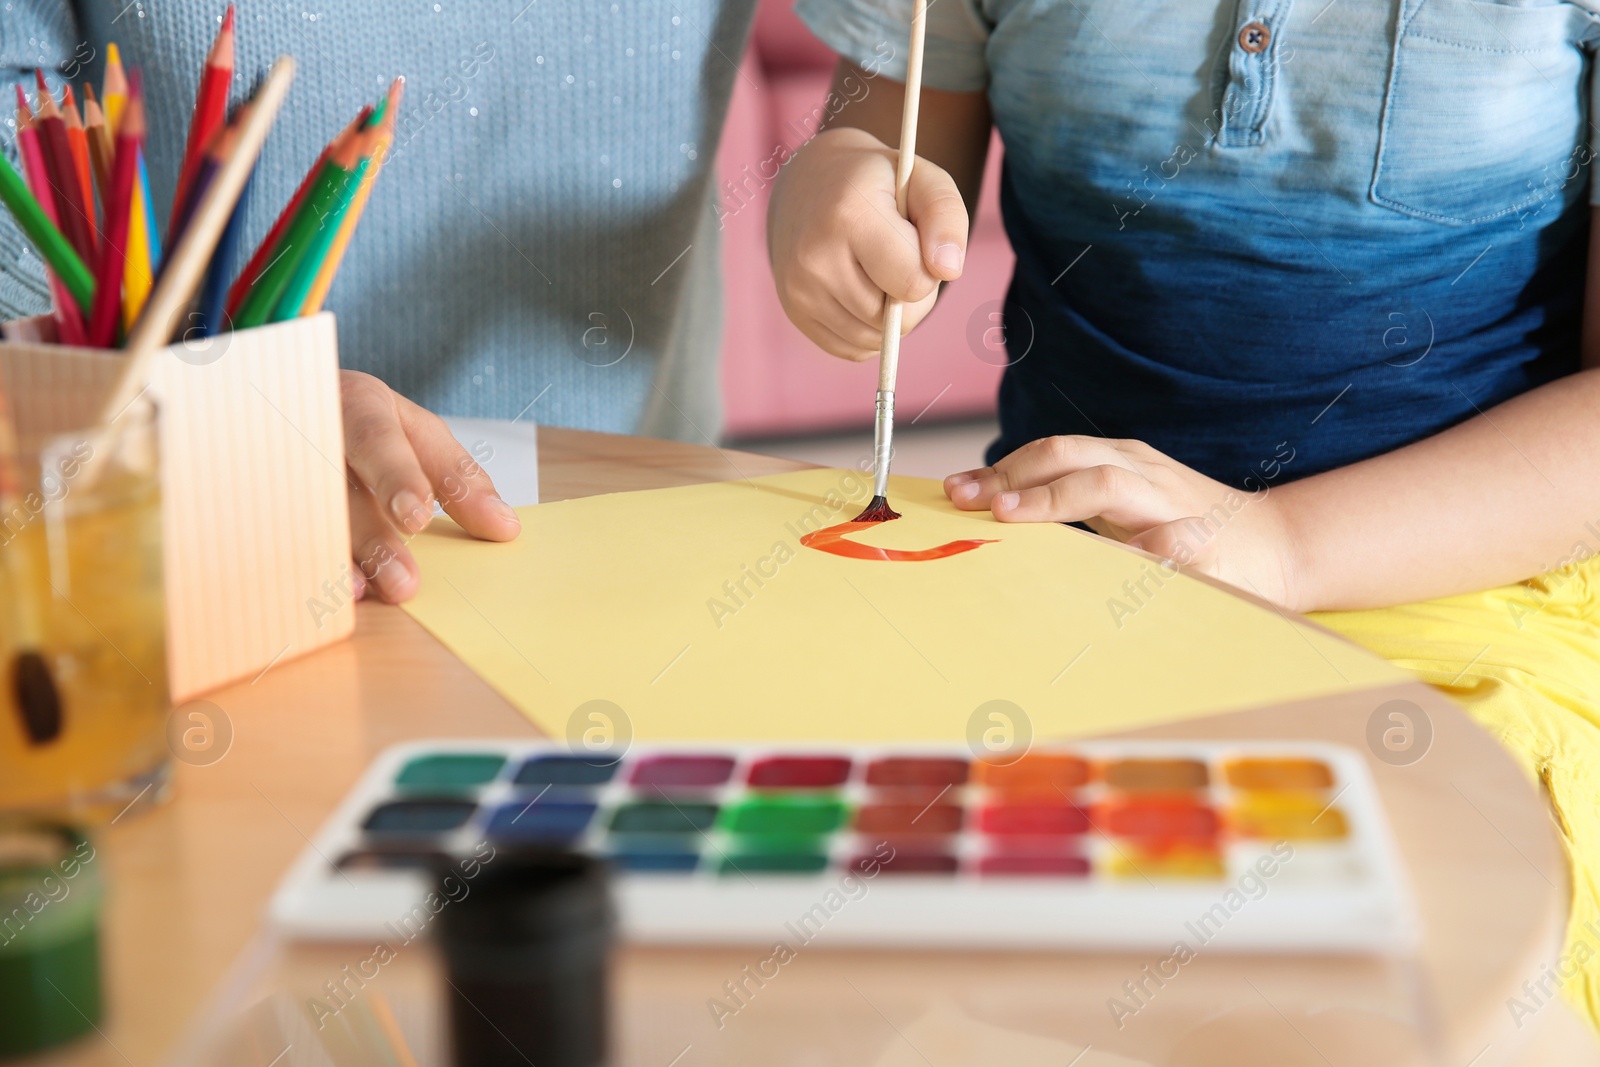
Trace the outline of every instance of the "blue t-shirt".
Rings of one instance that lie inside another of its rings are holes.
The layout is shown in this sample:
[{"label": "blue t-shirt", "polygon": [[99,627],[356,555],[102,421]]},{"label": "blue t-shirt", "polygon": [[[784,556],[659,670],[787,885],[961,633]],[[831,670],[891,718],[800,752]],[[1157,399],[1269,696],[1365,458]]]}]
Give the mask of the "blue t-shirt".
[{"label": "blue t-shirt", "polygon": [[[1140,439],[1211,476],[1244,489],[1337,468],[1428,436],[1577,368],[1587,231],[1589,59],[1600,21],[1577,3],[1480,3],[1469,0],[1398,0],[1390,4],[1076,0],[940,0],[930,8],[925,83],[947,91],[986,91],[1006,151],[1001,207],[1018,262],[1003,311],[1010,362],[1000,392],[1001,429],[990,462],[1033,438],[1065,433]],[[799,0],[798,9],[821,38],[848,58],[903,78],[911,0]],[[874,50],[881,41],[895,46],[899,70]]]}]

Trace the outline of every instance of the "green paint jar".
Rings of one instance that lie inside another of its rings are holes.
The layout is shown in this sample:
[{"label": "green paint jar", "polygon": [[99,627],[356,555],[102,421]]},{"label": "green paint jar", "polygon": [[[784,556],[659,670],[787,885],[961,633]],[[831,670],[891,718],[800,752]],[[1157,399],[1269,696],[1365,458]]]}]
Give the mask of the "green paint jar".
[{"label": "green paint jar", "polygon": [[0,1057],[18,1056],[50,1048],[90,1032],[101,1021],[103,1010],[99,960],[99,924],[104,892],[93,845],[77,831],[62,827],[0,828]]}]

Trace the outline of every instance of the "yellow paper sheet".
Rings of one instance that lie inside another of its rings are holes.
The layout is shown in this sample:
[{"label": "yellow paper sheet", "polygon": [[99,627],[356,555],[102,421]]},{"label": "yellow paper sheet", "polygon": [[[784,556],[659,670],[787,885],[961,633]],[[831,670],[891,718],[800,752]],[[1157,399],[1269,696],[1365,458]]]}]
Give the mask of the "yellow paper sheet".
[{"label": "yellow paper sheet", "polygon": [[871,491],[867,480],[853,471],[815,470],[755,479],[597,497],[520,509],[522,535],[505,544],[474,542],[444,519],[411,543],[422,573],[421,592],[405,609],[553,738],[576,737],[593,722],[577,709],[593,700],[611,701],[626,713],[614,739],[966,740],[979,706],[1000,699],[1021,707],[1034,737],[1082,736],[1204,714],[1390,684],[1404,678],[1398,670],[1341,640],[1183,576],[1174,577],[1130,552],[1064,526],[1003,524],[952,508],[935,481],[896,478],[890,500],[905,516],[856,538],[882,547],[919,549],[959,538],[995,538],[996,542],[949,558],[908,563],[847,559],[800,546],[802,534],[854,518]]}]

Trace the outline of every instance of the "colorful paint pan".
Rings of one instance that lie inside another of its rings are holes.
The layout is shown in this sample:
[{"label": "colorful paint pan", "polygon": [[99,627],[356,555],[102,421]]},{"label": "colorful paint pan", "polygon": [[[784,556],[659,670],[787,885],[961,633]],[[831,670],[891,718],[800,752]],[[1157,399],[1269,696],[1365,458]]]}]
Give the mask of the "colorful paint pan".
[{"label": "colorful paint pan", "polygon": [[1224,878],[1227,872],[1225,858],[1219,850],[1196,847],[1148,848],[1128,846],[1112,858],[1109,869],[1113,876],[1126,879],[1137,878],[1147,882],[1153,879],[1181,879],[1204,880]]},{"label": "colorful paint pan", "polygon": [[829,788],[841,786],[846,782],[852,767],[849,758],[833,756],[775,756],[759,760],[751,764],[746,777],[747,784],[753,788]]},{"label": "colorful paint pan", "polygon": [[964,784],[968,778],[969,760],[958,757],[928,757],[891,757],[874,760],[868,764],[865,777],[867,786],[886,787],[913,787],[930,788],[951,787]]},{"label": "colorful paint pan", "polygon": [[[949,852],[921,852],[905,849],[896,851],[891,858],[878,861],[881,872],[898,876],[921,875],[952,876],[959,870],[959,859]],[[862,856],[857,858],[857,869],[868,869],[876,857]]]},{"label": "colorful paint pan", "polygon": [[1089,781],[1091,770],[1089,762],[1081,756],[1063,753],[1029,752],[1013,762],[988,764],[979,763],[975,780],[991,789],[1016,790],[1035,792],[1065,791],[1079,788]]},{"label": "colorful paint pan", "polygon": [[900,803],[873,801],[862,805],[856,812],[855,829],[860,835],[886,837],[952,834],[961,830],[966,810],[959,805],[948,803]]},{"label": "colorful paint pan", "polygon": [[1325,762],[1312,759],[1260,758],[1240,758],[1224,763],[1224,776],[1227,784],[1236,789],[1257,791],[1264,790],[1283,790],[1302,791],[1330,789],[1334,783],[1333,771]]},{"label": "colorful paint pan", "polygon": [[565,845],[576,841],[584,833],[597,810],[596,803],[541,797],[526,803],[512,803],[501,806],[493,814],[486,829],[486,837],[493,842],[538,845]]},{"label": "colorful paint pan", "polygon": [[1106,785],[1111,789],[1134,791],[1178,791],[1203,789],[1209,784],[1210,774],[1206,763],[1202,760],[1183,758],[1130,758],[1111,761],[1104,767],[1103,776]]},{"label": "colorful paint pan", "polygon": [[735,762],[731,757],[719,755],[687,754],[663,754],[644,758],[633,763],[629,781],[636,787],[654,787],[659,789],[706,788],[719,786],[729,781]]},{"label": "colorful paint pan", "polygon": [[608,826],[612,834],[699,834],[710,830],[715,824],[719,808],[715,803],[637,800],[626,802],[613,809]]},{"label": "colorful paint pan", "polygon": [[509,848],[570,848],[603,856],[615,872],[614,893],[624,933],[635,940],[705,943],[767,943],[792,923],[826,930],[831,943],[1035,947],[1170,947],[1171,930],[1208,911],[1246,876],[1272,888],[1229,921],[1226,938],[1243,947],[1389,950],[1410,943],[1410,912],[1363,756],[1335,746],[1299,743],[1094,742],[1041,745],[1007,762],[974,759],[965,746],[639,746],[630,752],[595,756],[540,741],[423,741],[384,752],[298,862],[271,905],[275,925],[289,934],[345,939],[383,936],[384,924],[410,913],[440,866],[455,860],[464,872]]},{"label": "colorful paint pan", "polygon": [[1112,837],[1148,840],[1167,840],[1176,839],[1211,840],[1217,837],[1221,828],[1221,820],[1215,809],[1208,804],[1182,797],[1133,795],[1104,801],[1099,810],[1097,823]]},{"label": "colorful paint pan", "polygon": [[1051,802],[1047,797],[1033,800],[1020,800],[1005,798],[983,805],[978,812],[978,829],[984,834],[1006,836],[1054,836],[1082,834],[1090,829],[1089,819],[1077,805],[1060,802]]},{"label": "colorful paint pan", "polygon": [[850,811],[840,799],[828,796],[795,795],[776,797],[763,796],[748,798],[724,809],[720,820],[722,829],[731,834],[784,837],[804,836],[824,837],[844,826]]},{"label": "colorful paint pan", "polygon": [[1345,838],[1350,832],[1346,816],[1321,795],[1290,792],[1250,792],[1241,794],[1228,813],[1232,830],[1241,836],[1283,841],[1337,840]]},{"label": "colorful paint pan", "polygon": [[979,862],[979,872],[986,876],[1016,876],[1080,878],[1089,875],[1090,863],[1087,857],[1074,854],[995,853],[984,857]]},{"label": "colorful paint pan", "polygon": [[464,826],[477,809],[477,805],[470,801],[448,798],[394,800],[374,807],[361,824],[362,828],[370,834],[403,835],[417,837],[442,834]]},{"label": "colorful paint pan", "polygon": [[561,754],[549,754],[532,757],[520,766],[513,779],[516,785],[533,787],[554,786],[600,786],[612,780],[619,763],[590,756],[581,756]]},{"label": "colorful paint pan", "polygon": [[395,780],[397,786],[406,791],[461,791],[474,789],[494,780],[506,763],[505,755],[478,753],[425,754],[412,760],[401,769]]}]

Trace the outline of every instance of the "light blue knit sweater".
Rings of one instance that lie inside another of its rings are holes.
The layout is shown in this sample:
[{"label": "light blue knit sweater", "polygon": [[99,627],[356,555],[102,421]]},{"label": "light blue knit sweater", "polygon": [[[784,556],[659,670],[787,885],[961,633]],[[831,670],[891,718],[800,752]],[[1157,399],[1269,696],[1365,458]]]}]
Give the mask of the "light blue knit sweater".
[{"label": "light blue knit sweater", "polygon": [[[298,76],[254,179],[241,261],[266,230],[324,144],[397,74],[408,80],[394,147],[327,304],[338,315],[342,363],[374,374],[435,411],[703,440],[718,433],[717,353],[721,319],[719,253],[710,212],[712,162],[754,0],[333,0],[320,6],[264,0],[238,0],[238,100],[277,54],[298,59]],[[118,42],[126,65],[141,68],[150,109],[149,166],[158,211],[164,228],[196,84],[226,0],[8,0],[0,6],[0,70],[15,80],[42,66],[52,79],[101,82],[106,41]],[[49,303],[37,264],[6,219],[0,226],[0,314],[33,313]],[[14,122],[4,123],[6,149],[14,157]]]}]

